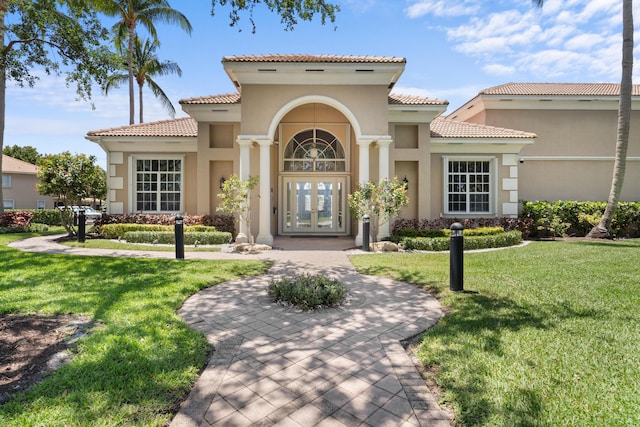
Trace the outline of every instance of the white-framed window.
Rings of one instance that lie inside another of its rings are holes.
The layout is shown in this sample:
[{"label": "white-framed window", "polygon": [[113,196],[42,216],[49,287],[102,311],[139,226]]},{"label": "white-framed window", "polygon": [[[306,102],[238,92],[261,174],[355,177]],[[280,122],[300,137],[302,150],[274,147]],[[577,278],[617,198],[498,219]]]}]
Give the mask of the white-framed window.
[{"label": "white-framed window", "polygon": [[11,188],[12,184],[12,179],[11,175],[2,175],[2,187],[5,188]]},{"label": "white-framed window", "polygon": [[15,209],[15,201],[13,200],[4,199],[3,201],[3,205],[4,209]]},{"label": "white-framed window", "polygon": [[156,155],[158,156],[130,156],[130,168],[132,187],[130,202],[132,206],[131,210],[137,212],[149,212],[158,213],[181,212],[183,199],[183,157]]},{"label": "white-framed window", "polygon": [[46,201],[44,200],[37,200],[36,204],[36,208],[39,209],[45,209],[46,207]]},{"label": "white-framed window", "polygon": [[497,180],[496,176],[495,157],[464,158],[460,157],[444,157],[444,207],[445,213],[454,215],[459,214],[494,214],[496,210],[496,194],[495,186]]}]

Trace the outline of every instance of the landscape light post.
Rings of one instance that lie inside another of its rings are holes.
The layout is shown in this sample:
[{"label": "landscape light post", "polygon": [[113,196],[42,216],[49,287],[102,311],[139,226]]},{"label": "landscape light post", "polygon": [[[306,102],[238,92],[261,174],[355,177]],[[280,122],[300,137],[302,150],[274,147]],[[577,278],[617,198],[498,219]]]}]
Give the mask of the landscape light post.
[{"label": "landscape light post", "polygon": [[362,219],[363,223],[363,230],[362,247],[363,251],[370,251],[370,242],[369,244],[370,236],[370,219],[369,215],[364,215]]},{"label": "landscape light post", "polygon": [[450,290],[454,292],[463,292],[463,244],[463,228],[462,224],[456,222],[451,225],[450,250]]},{"label": "landscape light post", "polygon": [[180,260],[184,260],[184,231],[183,218],[180,214],[175,217],[175,247],[176,259]]},{"label": "landscape light post", "polygon": [[81,243],[85,243],[86,221],[85,211],[84,209],[80,209],[78,215],[78,225],[77,242]]}]

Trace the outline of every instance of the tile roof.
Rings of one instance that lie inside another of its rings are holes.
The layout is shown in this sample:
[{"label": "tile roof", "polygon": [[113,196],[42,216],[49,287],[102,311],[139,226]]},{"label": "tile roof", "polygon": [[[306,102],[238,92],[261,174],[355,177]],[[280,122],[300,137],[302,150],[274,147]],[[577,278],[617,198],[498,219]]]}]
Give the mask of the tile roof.
[{"label": "tile roof", "polygon": [[190,105],[199,104],[240,104],[241,99],[241,95],[237,93],[232,93],[228,94],[223,94],[189,98],[179,100],[180,104],[186,104]]},{"label": "tile roof", "polygon": [[388,95],[388,101],[389,105],[448,105],[448,101],[431,98],[399,94],[392,94],[394,93]]},{"label": "tile roof", "polygon": [[509,129],[471,123],[454,120],[438,117],[431,122],[431,136],[435,138],[535,138],[537,134]]},{"label": "tile roof", "polygon": [[2,169],[3,173],[33,174],[37,174],[39,168],[33,164],[2,154]]},{"label": "tile roof", "polygon": [[130,137],[197,137],[197,123],[192,117],[184,117],[182,118],[146,123],[118,127],[87,132],[87,136]]},{"label": "tile roof", "polygon": [[[479,95],[526,95],[569,96],[618,96],[620,91],[620,85],[609,83],[509,83],[482,90]],[[636,96],[640,95],[640,85],[633,85],[633,90],[632,94]]]},{"label": "tile roof", "polygon": [[259,62],[282,63],[288,62],[303,63],[406,63],[406,58],[400,57],[368,56],[334,55],[330,55],[324,54],[320,55],[306,54],[266,54],[262,55],[251,55],[229,56],[223,57],[222,62]]}]

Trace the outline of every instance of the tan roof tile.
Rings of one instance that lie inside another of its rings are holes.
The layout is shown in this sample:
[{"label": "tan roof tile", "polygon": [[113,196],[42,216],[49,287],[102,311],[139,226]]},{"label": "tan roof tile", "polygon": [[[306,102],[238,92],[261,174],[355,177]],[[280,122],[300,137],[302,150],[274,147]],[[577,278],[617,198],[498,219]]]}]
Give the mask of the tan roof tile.
[{"label": "tan roof tile", "polygon": [[39,168],[33,164],[2,154],[2,169],[3,173],[31,174],[37,174]]},{"label": "tan roof tile", "polygon": [[228,94],[223,94],[189,98],[180,100],[180,104],[240,104],[241,99],[241,95],[237,93],[230,93]]},{"label": "tan roof tile", "polygon": [[262,55],[251,55],[229,56],[223,57],[222,62],[259,62],[282,63],[286,62],[307,63],[406,63],[406,58],[400,57],[368,56],[334,55],[320,54],[322,55],[304,54],[264,54]]},{"label": "tan roof tile", "polygon": [[459,121],[438,117],[431,122],[431,136],[437,138],[535,138],[537,134],[515,130],[477,124]]},{"label": "tan roof tile", "polygon": [[87,133],[88,136],[124,137],[197,137],[197,123],[192,117],[185,117],[176,119],[131,125],[93,131]]},{"label": "tan roof tile", "polygon": [[[618,96],[620,91],[620,85],[611,83],[508,83],[486,89],[480,92],[480,95],[520,95],[575,96]],[[634,85],[632,94],[637,96],[640,95],[640,85]]]},{"label": "tan roof tile", "polygon": [[431,98],[400,94],[393,94],[393,93],[388,96],[388,101],[389,105],[448,105],[448,101]]}]

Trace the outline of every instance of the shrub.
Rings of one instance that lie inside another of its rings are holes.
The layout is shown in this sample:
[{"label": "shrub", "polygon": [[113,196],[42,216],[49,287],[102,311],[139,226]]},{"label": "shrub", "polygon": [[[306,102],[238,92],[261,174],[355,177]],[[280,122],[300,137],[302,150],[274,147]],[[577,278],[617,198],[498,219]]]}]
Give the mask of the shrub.
[{"label": "shrub", "polygon": [[[594,221],[598,221],[603,214],[606,207],[606,202],[578,201],[538,201],[532,202],[524,201],[522,207],[521,218],[532,220],[538,225],[531,235],[538,237],[546,237],[546,233],[554,230],[556,225],[560,228],[566,227],[566,234],[572,236],[585,236],[592,229]],[[610,233],[615,237],[640,237],[640,202],[620,202],[613,217]]]},{"label": "shrub", "polygon": [[505,231],[517,230],[521,232],[523,240],[529,238],[534,221],[530,218],[518,218],[500,217],[498,218],[468,218],[464,219],[452,218],[443,218],[416,220],[417,219],[399,219],[394,223],[392,235],[396,234],[398,230],[402,229],[423,230],[449,230],[451,225],[456,222],[461,223],[466,230],[490,227],[501,227]]},{"label": "shrub", "polygon": [[19,233],[29,233],[44,232],[48,231],[48,225],[44,224],[33,223],[27,226],[21,226],[15,225],[4,227],[0,227],[0,234]]},{"label": "shrub", "polygon": [[[471,236],[464,236],[464,250],[495,248],[513,246],[519,244],[522,240],[522,236],[521,232],[517,230],[506,232],[496,234]],[[417,237],[413,238],[404,238],[399,244],[405,249],[411,250],[442,251],[449,250],[450,238],[440,237],[432,238]]]},{"label": "shrub", "polygon": [[[175,215],[163,214],[124,214],[120,215],[104,215],[93,223],[101,234],[102,227],[111,224],[140,224],[159,225],[174,226],[175,222]],[[213,226],[218,231],[225,231],[235,235],[235,218],[231,215],[184,215],[183,220],[185,226],[198,225]]]},{"label": "shrub", "polygon": [[[129,231],[124,234],[124,238],[127,242],[134,243],[147,243],[170,244],[175,244],[175,231]],[[232,237],[230,233],[226,232],[210,232],[194,231],[194,232],[184,232],[184,243],[188,245],[193,245],[196,241],[202,245],[212,245],[229,243]]]},{"label": "shrub", "polygon": [[284,278],[280,280],[272,280],[269,286],[268,293],[271,298],[277,302],[285,302],[306,309],[335,306],[343,302],[347,292],[346,286],[337,280],[318,275],[310,275],[299,275],[289,278]]},{"label": "shrub", "polygon": [[19,210],[13,211],[7,211],[0,215],[0,227],[25,227],[30,225],[32,221],[33,217],[33,211],[27,210]]},{"label": "shrub", "polygon": [[45,224],[51,226],[61,226],[60,211],[57,209],[38,209],[33,211],[34,215],[32,221],[36,223]]}]

